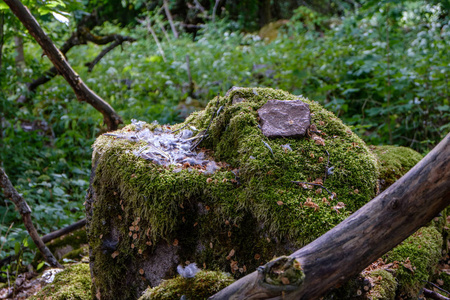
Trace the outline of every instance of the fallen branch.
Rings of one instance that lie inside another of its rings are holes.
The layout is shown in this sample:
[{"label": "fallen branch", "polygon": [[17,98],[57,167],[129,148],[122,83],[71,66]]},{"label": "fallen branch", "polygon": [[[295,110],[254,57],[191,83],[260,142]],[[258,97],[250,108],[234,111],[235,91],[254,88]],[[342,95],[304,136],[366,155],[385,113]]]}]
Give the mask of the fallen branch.
[{"label": "fallen branch", "polygon": [[31,210],[26,201],[17,191],[13,186],[8,177],[2,168],[0,168],[0,185],[3,189],[3,192],[6,198],[10,199],[15,205],[21,216],[25,226],[30,236],[40,252],[43,256],[46,261],[53,267],[60,268],[64,268],[56,259],[48,248],[47,248],[37,232],[37,231],[32,222],[31,217]]},{"label": "fallen branch", "polygon": [[54,65],[59,73],[65,78],[74,91],[79,101],[83,101],[89,103],[98,111],[102,113],[104,120],[109,130],[113,130],[117,129],[119,124],[123,123],[121,118],[109,104],[87,87],[80,77],[72,68],[65,58],[65,57],[56,47],[50,39],[44,32],[36,20],[25,6],[18,0],[3,0],[10,7],[12,11],[42,48],[44,52]]},{"label": "fallen branch", "polygon": [[[86,222],[86,219],[82,219],[68,226],[50,233],[46,235],[42,236],[41,241],[42,239],[43,243],[47,243],[66,234],[70,233],[81,228],[85,226]],[[16,259],[16,255],[10,255],[0,260],[0,268],[6,265],[10,264],[11,261]]]},{"label": "fallen branch", "polygon": [[286,257],[278,258],[279,264],[275,269],[268,264],[241,279],[214,295],[209,299],[308,299],[312,300],[319,298],[330,289],[345,282],[350,278],[358,274],[374,261],[394,247],[431,220],[450,204],[450,134],[448,134],[431,152],[406,174],[386,190],[338,225],[311,243]]},{"label": "fallen branch", "polygon": [[421,280],[424,282],[431,285],[432,286],[437,289],[447,294],[448,295],[450,295],[450,292],[447,291],[441,288],[437,285],[431,282],[425,280]]},{"label": "fallen branch", "polygon": [[424,296],[431,299],[442,300],[450,300],[450,298],[444,296],[438,293],[433,291],[426,288],[424,288],[423,291]]},{"label": "fallen branch", "polygon": [[78,221],[61,229],[55,231],[43,236],[41,240],[45,243],[47,243],[66,234],[70,233],[83,227],[86,225],[86,220],[85,218],[83,219]]}]

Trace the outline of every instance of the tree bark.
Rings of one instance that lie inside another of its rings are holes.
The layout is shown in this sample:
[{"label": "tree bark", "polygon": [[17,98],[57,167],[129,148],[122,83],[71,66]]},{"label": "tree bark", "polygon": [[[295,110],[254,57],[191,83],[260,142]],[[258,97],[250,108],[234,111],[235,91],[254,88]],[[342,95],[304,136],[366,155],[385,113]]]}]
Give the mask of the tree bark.
[{"label": "tree bark", "polygon": [[20,72],[26,67],[24,51],[24,41],[22,37],[16,35],[15,37],[14,35],[14,40],[16,53],[15,60],[16,67],[19,71]]},{"label": "tree bark", "polygon": [[2,58],[4,38],[4,11],[0,11],[0,71],[1,73],[2,65]]},{"label": "tree bark", "polygon": [[[371,263],[394,247],[431,220],[450,204],[450,134],[448,134],[428,155],[406,174],[386,190],[337,226],[311,243],[287,257],[283,257],[265,266],[237,281],[210,298],[215,299],[317,299],[330,289],[356,275]],[[278,284],[273,284],[273,274],[278,274]],[[302,273],[298,271],[300,265]]]},{"label": "tree bark", "polygon": [[30,236],[40,252],[43,256],[46,261],[53,267],[60,268],[64,268],[56,259],[48,248],[47,248],[37,232],[37,231],[32,222],[31,217],[31,210],[26,201],[17,191],[13,186],[10,181],[8,177],[2,168],[0,168],[0,185],[3,189],[3,192],[6,198],[10,199],[14,203],[22,218],[25,226]]},{"label": "tree bark", "polygon": [[3,0],[10,7],[12,11],[42,48],[57,70],[66,80],[70,85],[74,91],[79,101],[84,101],[89,103],[97,110],[102,113],[104,120],[109,130],[114,130],[118,128],[118,125],[122,123],[122,119],[109,104],[87,87],[80,77],[71,67],[65,58],[65,57],[56,47],[42,29],[27,8],[18,0]]}]

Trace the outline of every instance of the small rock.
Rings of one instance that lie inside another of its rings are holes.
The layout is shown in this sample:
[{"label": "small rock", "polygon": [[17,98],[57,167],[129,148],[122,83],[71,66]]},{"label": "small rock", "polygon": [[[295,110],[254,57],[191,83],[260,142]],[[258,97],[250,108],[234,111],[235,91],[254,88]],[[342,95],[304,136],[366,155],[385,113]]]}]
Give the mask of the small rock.
[{"label": "small rock", "polygon": [[260,118],[261,128],[264,135],[269,138],[284,137],[300,137],[305,135],[307,129],[310,125],[310,112],[309,105],[299,100],[286,101],[276,100],[270,100],[257,111]]}]

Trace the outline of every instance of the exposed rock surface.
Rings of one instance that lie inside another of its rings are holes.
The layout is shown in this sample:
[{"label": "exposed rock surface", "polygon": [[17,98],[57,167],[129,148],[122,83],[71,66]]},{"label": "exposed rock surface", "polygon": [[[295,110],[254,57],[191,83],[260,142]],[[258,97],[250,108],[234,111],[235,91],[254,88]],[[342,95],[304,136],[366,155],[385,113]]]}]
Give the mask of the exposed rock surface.
[{"label": "exposed rock surface", "polygon": [[295,138],[304,136],[310,125],[310,112],[309,105],[299,100],[288,101],[272,100],[268,100],[258,111],[258,113],[260,120],[262,131],[265,136],[270,138],[283,137],[290,137]]}]

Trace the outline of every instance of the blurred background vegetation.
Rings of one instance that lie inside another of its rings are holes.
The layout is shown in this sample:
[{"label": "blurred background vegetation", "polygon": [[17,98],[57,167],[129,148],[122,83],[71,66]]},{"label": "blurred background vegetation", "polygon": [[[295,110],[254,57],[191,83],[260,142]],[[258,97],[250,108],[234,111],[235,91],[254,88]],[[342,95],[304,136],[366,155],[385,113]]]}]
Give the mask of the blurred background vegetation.
[{"label": "blurred background vegetation", "polygon": [[[89,87],[111,104],[128,124],[132,118],[149,122],[174,123],[182,121],[190,112],[200,109],[217,94],[223,94],[233,86],[253,86],[278,88],[313,99],[335,113],[369,144],[390,144],[407,146],[425,154],[448,133],[450,128],[450,50],[450,1],[386,1],[340,0],[336,1],[264,0],[173,0],[165,2],[173,19],[174,31],[164,8],[164,0],[23,0],[58,47],[62,47],[86,16],[95,16],[95,23],[88,28],[93,35],[118,34],[135,38],[134,43],[127,42],[107,53],[90,72],[85,64],[95,59],[106,46],[87,43],[73,47],[67,54],[67,58]],[[78,102],[69,85],[59,75],[31,92],[27,86],[51,67],[49,60],[4,3],[0,0],[0,163],[18,190],[32,207],[35,224],[42,235],[84,218],[83,203],[86,190],[89,185],[91,146],[97,136],[106,130],[101,114],[87,104]],[[14,253],[28,235],[14,206],[0,195],[0,259]]]}]

